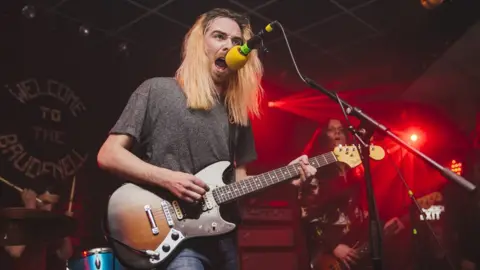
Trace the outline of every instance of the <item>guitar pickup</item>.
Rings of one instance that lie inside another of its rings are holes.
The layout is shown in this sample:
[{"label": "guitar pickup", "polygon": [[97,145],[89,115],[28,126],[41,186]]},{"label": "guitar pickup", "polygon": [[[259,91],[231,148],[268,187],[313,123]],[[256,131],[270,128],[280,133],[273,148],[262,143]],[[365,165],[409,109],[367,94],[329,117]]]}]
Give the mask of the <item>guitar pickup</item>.
[{"label": "guitar pickup", "polygon": [[182,220],[184,217],[182,210],[178,202],[177,201],[173,201],[172,204],[172,206],[174,210],[178,220]]},{"label": "guitar pickup", "polygon": [[174,223],[170,212],[168,203],[166,201],[162,201],[161,203],[162,207],[163,210],[166,218],[167,223],[169,227],[173,227],[174,225]]}]

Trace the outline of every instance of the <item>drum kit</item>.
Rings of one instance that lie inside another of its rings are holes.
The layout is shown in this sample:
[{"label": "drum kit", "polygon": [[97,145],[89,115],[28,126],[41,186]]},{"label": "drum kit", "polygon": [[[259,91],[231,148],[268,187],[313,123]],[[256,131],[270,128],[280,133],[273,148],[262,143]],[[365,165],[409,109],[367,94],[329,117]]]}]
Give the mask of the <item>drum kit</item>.
[{"label": "drum kit", "polygon": [[[66,215],[59,214],[37,209],[17,208],[8,208],[0,209],[0,247],[6,246],[25,245],[39,244],[40,243],[47,244],[55,240],[72,235],[76,229],[76,222],[74,218]],[[121,265],[114,255],[111,248],[101,247],[82,252],[81,256],[74,256],[66,262],[66,270],[122,270],[127,269]],[[23,189],[16,186],[0,176],[0,181],[22,193]],[[70,197],[69,212],[71,209],[71,203],[73,196],[75,179],[74,178]],[[41,203],[41,199],[37,198],[37,201]]]}]

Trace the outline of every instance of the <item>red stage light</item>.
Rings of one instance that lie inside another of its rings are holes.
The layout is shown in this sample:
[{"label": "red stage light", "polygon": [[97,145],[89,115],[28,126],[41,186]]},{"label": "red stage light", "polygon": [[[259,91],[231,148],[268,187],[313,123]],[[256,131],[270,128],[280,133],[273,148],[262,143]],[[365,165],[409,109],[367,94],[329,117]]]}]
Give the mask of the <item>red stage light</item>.
[{"label": "red stage light", "polygon": [[452,160],[451,163],[450,168],[452,172],[454,172],[459,175],[462,175],[463,168],[462,167],[462,163],[460,162],[455,161],[457,160]]},{"label": "red stage light", "polygon": [[268,103],[268,107],[275,107],[276,103],[275,105],[275,102],[271,101],[269,102]]},{"label": "red stage light", "polygon": [[417,134],[413,134],[410,136],[410,140],[413,142],[415,142],[419,139],[418,138]]}]

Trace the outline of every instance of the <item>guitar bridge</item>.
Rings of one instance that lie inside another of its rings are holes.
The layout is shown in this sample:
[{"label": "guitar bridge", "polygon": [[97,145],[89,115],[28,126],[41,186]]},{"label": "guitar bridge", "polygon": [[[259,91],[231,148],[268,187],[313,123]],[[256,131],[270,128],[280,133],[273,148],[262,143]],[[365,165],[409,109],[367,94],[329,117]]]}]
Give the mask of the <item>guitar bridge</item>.
[{"label": "guitar bridge", "polygon": [[150,224],[152,233],[155,235],[157,235],[159,232],[158,226],[156,224],[155,220],[153,216],[152,210],[150,205],[145,205],[144,208],[145,211]]}]

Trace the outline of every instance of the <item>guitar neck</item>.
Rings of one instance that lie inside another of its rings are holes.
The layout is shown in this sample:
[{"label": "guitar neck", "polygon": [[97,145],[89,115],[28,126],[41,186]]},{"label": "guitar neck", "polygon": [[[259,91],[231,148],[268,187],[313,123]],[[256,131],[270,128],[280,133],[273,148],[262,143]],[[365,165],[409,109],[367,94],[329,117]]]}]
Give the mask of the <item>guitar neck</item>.
[{"label": "guitar neck", "polygon": [[[298,164],[292,164],[246,179],[214,189],[212,192],[217,204],[227,203],[253,193],[274,185],[294,178],[299,176]],[[319,168],[336,162],[337,158],[333,152],[329,152],[309,159],[309,164],[316,168]]]}]

